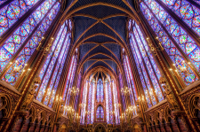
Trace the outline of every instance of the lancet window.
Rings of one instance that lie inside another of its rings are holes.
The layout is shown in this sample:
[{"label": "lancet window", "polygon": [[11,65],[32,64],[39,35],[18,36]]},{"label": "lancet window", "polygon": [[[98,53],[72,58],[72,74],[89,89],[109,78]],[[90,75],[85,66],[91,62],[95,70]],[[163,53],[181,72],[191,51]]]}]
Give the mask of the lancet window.
[{"label": "lancet window", "polygon": [[95,88],[95,80],[94,79],[90,82],[89,86],[90,85],[89,87],[88,100],[87,117],[87,123],[90,124],[91,124],[92,120],[93,119],[91,119],[93,114],[92,109],[93,105],[92,104],[93,99],[92,101],[93,93],[93,92]]},{"label": "lancet window", "polygon": [[77,110],[77,109],[78,105],[77,107],[79,96],[80,98],[80,94],[79,94],[81,87],[80,89],[81,83],[81,75],[83,74],[79,73],[78,77],[77,86],[78,91],[79,91],[76,96],[75,99],[74,108],[76,112]]},{"label": "lancet window", "polygon": [[99,79],[97,83],[97,91],[96,93],[97,95],[96,94],[97,102],[103,102],[104,98],[104,92],[102,79]]},{"label": "lancet window", "polygon": [[88,88],[89,84],[89,80],[86,80],[85,85],[84,83],[82,98],[81,111],[81,115],[80,122],[81,124],[85,124],[86,123],[85,120],[86,113],[87,109],[86,110],[87,96]]},{"label": "lancet window", "polygon": [[38,91],[36,99],[52,108],[52,104],[55,98],[56,90],[57,92],[58,85],[64,65],[68,52],[70,44],[71,36],[71,32],[69,26],[69,21],[71,20],[67,20],[60,28],[57,35],[55,40],[52,45],[51,50],[51,51],[48,55],[44,64],[43,65],[39,74],[40,79],[41,77],[42,82],[40,86],[35,90]]},{"label": "lancet window", "polygon": [[109,121],[110,117],[109,115],[111,114],[109,108],[109,97],[108,88],[109,82],[107,78],[105,81],[104,87],[105,85],[105,93],[106,107],[106,121],[109,125]]},{"label": "lancet window", "polygon": [[111,81],[112,85],[113,97],[114,106],[114,110],[113,110],[115,117],[115,123],[118,124],[120,123],[119,114],[119,106],[120,108],[119,104],[118,95],[118,90],[115,82],[114,81],[114,80]]},{"label": "lancet window", "polygon": [[[119,107],[118,92],[119,92],[115,81],[114,80],[110,81],[110,79],[106,78],[107,79],[97,78],[93,77],[91,80],[91,78],[86,81],[84,85],[81,102],[81,118],[80,120],[81,124],[93,124],[95,120],[96,121],[103,121],[104,119],[104,114],[105,116],[105,121],[109,124],[113,124],[115,118],[115,123],[118,124],[120,123],[119,116]],[[104,92],[105,94],[105,99],[104,96]]]},{"label": "lancet window", "polygon": [[77,55],[73,55],[72,59],[71,60],[70,67],[68,71],[68,76],[67,76],[65,88],[63,93],[64,93],[63,97],[63,101],[64,101],[66,106],[68,106],[70,101],[70,97],[72,88],[75,75],[77,66],[78,57]]},{"label": "lancet window", "polygon": [[[60,3],[55,0],[47,0],[41,1],[35,0],[31,1],[25,0],[14,0],[0,9],[1,15],[0,26],[0,34],[3,39],[1,39],[0,56],[1,54],[0,61],[0,70],[1,74],[0,75],[1,79],[14,86],[21,75],[26,76],[25,75],[30,72],[30,65],[33,61],[32,56],[38,46],[43,39],[43,37],[49,28],[57,14],[60,8]],[[29,16],[25,13],[30,10],[33,12]],[[24,20],[21,20],[22,16]],[[37,8],[33,7],[36,6]],[[8,36],[10,37],[3,37]],[[20,18],[20,22],[19,21]]]},{"label": "lancet window", "polygon": [[[127,83],[128,87],[128,91],[130,95],[131,105],[134,105],[135,107],[137,98],[137,93],[135,88],[134,79],[133,81],[132,69],[131,71],[129,60],[127,55],[124,55],[123,57],[123,61],[125,73]],[[136,111],[132,113],[135,115],[136,113]]]},{"label": "lancet window", "polygon": [[[149,108],[150,107],[156,104],[164,99],[163,93],[163,89],[161,87],[159,83],[159,80],[161,76],[161,74],[158,67],[157,66],[152,55],[149,51],[149,46],[148,48],[147,42],[144,38],[139,26],[132,20],[130,20],[129,25],[129,30],[130,44],[132,51],[134,59],[135,60],[138,71],[143,88],[146,99]],[[144,97],[140,97],[143,99],[144,99]]]},{"label": "lancet window", "polygon": [[[123,74],[119,73],[119,78],[120,90],[122,91],[124,87],[123,82],[122,75]],[[124,111],[126,108],[125,94],[122,92],[121,91],[122,97],[121,95],[122,99],[122,104]]]},{"label": "lancet window", "polygon": [[[169,1],[165,0],[143,0],[140,4],[141,10],[148,23],[155,33],[158,39],[168,55],[170,59],[169,63],[170,63],[171,67],[170,71],[177,76],[180,77],[185,85],[188,85],[199,79],[200,63],[200,58],[199,56],[200,52],[199,41],[198,39],[200,34],[200,30],[199,13],[198,1],[178,0]],[[193,3],[197,2],[196,4]]]}]

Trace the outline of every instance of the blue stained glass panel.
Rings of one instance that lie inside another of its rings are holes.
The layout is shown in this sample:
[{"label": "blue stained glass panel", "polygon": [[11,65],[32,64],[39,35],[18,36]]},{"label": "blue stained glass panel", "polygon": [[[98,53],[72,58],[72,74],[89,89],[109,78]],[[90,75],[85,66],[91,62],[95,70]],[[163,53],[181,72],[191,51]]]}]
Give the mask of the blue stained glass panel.
[{"label": "blue stained glass panel", "polygon": [[199,35],[200,35],[200,12],[199,8],[196,7],[186,0],[159,0],[161,1],[165,4],[166,4],[168,8],[169,8],[177,15],[192,29]]},{"label": "blue stained glass panel", "polygon": [[[96,111],[96,118],[97,118],[97,121],[102,121],[104,117],[104,111],[102,106],[99,106],[97,107],[97,111]],[[98,118],[100,118],[99,120]],[[100,120],[101,119],[101,120]]]},{"label": "blue stained glass panel", "polygon": [[[40,0],[30,0],[32,1],[26,0],[15,0],[13,1],[7,5],[5,6],[1,9],[0,10],[0,36],[1,36],[15,23],[31,8]],[[2,4],[6,1],[0,1],[0,4]]]},{"label": "blue stained glass panel", "polygon": [[[162,29],[164,28],[154,16],[148,8],[142,1],[140,4],[140,6],[142,11],[145,17],[148,21],[151,26],[157,35],[159,39],[162,44],[163,47],[166,51],[170,57],[173,62],[174,62],[175,66],[177,69],[180,75],[183,79],[184,80],[186,85],[188,85],[198,79],[193,72],[190,67],[187,63],[184,63],[184,59],[182,55],[181,55],[179,51],[176,47],[173,42],[168,36],[167,33]],[[180,67],[185,67],[187,68],[189,72],[188,75],[183,74],[179,71],[181,71]],[[175,29],[179,29],[173,26],[173,23],[171,27],[171,30],[173,27],[175,32]],[[195,65],[198,66],[198,70],[199,68],[198,62],[195,62]],[[158,11],[161,8],[157,8]],[[194,61],[192,59],[193,63],[194,65]],[[167,14],[164,16],[168,16]],[[156,5],[158,4],[153,4]],[[188,50],[183,50],[186,51]],[[164,20],[163,21],[164,23]],[[196,45],[195,46],[196,48]],[[181,62],[183,63],[180,63]]]},{"label": "blue stained glass panel", "polygon": [[67,32],[65,28],[64,27],[63,33],[62,31],[61,37],[57,45],[56,49],[53,53],[53,56],[52,57],[49,65],[45,75],[43,79],[43,81],[40,87],[41,87],[39,91],[39,94],[42,96],[37,96],[37,100],[41,101],[42,98],[44,94],[44,92],[46,92],[45,90],[47,86],[47,84],[49,81],[49,79],[52,73],[53,69],[54,66],[57,59],[59,52],[60,54],[61,47],[62,47],[66,32]]},{"label": "blue stained glass panel", "polygon": [[[3,79],[4,80],[8,82],[13,85],[14,85],[16,81],[20,74],[17,71],[16,74],[13,70],[13,67],[18,67],[21,72],[26,66],[26,64],[33,53],[41,40],[43,35],[45,34],[46,30],[44,30],[44,25],[37,25],[39,26],[33,34],[32,37],[21,50],[19,54],[16,59],[15,64],[14,62],[8,71],[5,75]],[[48,22],[48,24],[45,24],[45,25],[47,29],[50,25],[52,21],[52,20],[49,19],[50,14],[55,18],[56,15],[58,11],[58,9],[57,9],[60,5],[61,4],[57,3],[46,16],[41,22],[41,23],[45,23]],[[13,49],[14,53],[10,52],[13,56],[16,51],[22,46],[18,44],[22,44],[27,36],[25,36],[24,39],[19,42],[16,43],[15,48]],[[11,42],[14,44],[13,42],[16,42],[15,39],[14,41],[12,36],[9,40],[4,43],[12,41]],[[25,30],[28,32],[27,33],[27,34],[31,32],[32,29],[30,28]],[[25,22],[20,29],[24,27],[25,27],[26,21]],[[6,47],[7,45],[6,43],[3,47],[2,45],[2,49]],[[11,58],[10,58],[6,60],[7,64]],[[15,35],[16,31],[14,34],[14,36],[16,36],[18,35]],[[5,64],[5,59],[4,62],[3,64]],[[52,13],[53,11],[53,15]]]}]

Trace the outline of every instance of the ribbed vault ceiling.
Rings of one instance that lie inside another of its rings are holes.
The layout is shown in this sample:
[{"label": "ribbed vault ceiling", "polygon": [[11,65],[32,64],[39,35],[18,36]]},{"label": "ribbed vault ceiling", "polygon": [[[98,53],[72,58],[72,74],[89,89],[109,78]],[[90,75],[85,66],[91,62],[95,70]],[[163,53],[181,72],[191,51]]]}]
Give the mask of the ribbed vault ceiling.
[{"label": "ribbed vault ceiling", "polygon": [[73,33],[74,38],[72,51],[79,47],[79,61],[78,70],[83,69],[83,73],[85,74],[90,71],[99,67],[104,68],[108,70],[116,75],[117,71],[117,67],[122,68],[120,55],[121,53],[121,49],[123,48],[127,49],[126,44],[126,23],[128,17],[135,19],[137,22],[137,15],[132,14],[136,14],[133,8],[134,3],[132,1],[116,0],[77,0],[73,1],[68,1],[66,4],[66,8],[64,12],[62,18],[62,22],[69,18],[72,18],[74,25],[74,35]]}]

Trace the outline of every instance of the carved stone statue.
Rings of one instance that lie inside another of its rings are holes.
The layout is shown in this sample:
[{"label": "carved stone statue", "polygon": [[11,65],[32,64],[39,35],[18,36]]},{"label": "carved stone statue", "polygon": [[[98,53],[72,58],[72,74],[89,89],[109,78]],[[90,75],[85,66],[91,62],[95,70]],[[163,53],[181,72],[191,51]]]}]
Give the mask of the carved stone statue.
[{"label": "carved stone statue", "polygon": [[36,92],[35,91],[34,87],[29,90],[31,91],[29,91],[24,103],[23,102],[22,109],[27,110],[29,109],[31,105],[34,98]]},{"label": "carved stone statue", "polygon": [[61,114],[63,114],[64,110],[63,104],[62,106],[61,104],[60,113]]},{"label": "carved stone statue", "polygon": [[36,77],[34,81],[34,85],[28,92],[27,97],[26,97],[24,102],[21,108],[21,109],[25,110],[29,110],[31,107],[33,100],[35,96],[36,92],[35,89],[39,86],[37,84],[41,83],[41,79],[38,77]]},{"label": "carved stone statue", "polygon": [[60,118],[63,114],[64,110],[64,100],[63,102],[62,100],[61,105],[59,112],[59,116]]},{"label": "carved stone statue", "polygon": [[179,108],[178,104],[174,96],[172,91],[167,84],[167,82],[166,78],[162,77],[161,77],[159,81],[161,85],[164,89],[165,90],[164,93],[165,94],[169,105],[172,111],[173,110],[178,110]]},{"label": "carved stone statue", "polygon": [[141,117],[141,111],[139,106],[139,102],[137,100],[136,103],[136,111],[139,117],[140,115]]}]

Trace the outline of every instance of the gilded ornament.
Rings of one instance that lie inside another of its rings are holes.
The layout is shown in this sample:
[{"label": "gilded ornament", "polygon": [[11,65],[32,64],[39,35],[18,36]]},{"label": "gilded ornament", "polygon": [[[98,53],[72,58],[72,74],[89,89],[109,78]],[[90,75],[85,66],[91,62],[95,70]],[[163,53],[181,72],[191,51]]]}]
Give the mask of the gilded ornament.
[{"label": "gilded ornament", "polygon": [[35,89],[39,86],[37,85],[41,83],[41,79],[38,77],[37,76],[34,80],[34,86],[29,90],[26,98],[21,108],[21,109],[25,110],[29,110],[30,109],[34,98],[36,93]]},{"label": "gilded ornament", "polygon": [[178,110],[179,108],[178,104],[174,96],[172,91],[167,84],[167,82],[166,78],[162,77],[161,77],[159,81],[161,85],[164,89],[165,90],[164,93],[165,94],[169,105],[172,111],[173,110]]}]

